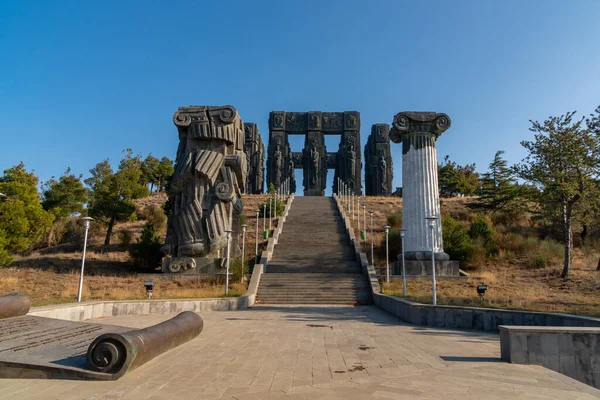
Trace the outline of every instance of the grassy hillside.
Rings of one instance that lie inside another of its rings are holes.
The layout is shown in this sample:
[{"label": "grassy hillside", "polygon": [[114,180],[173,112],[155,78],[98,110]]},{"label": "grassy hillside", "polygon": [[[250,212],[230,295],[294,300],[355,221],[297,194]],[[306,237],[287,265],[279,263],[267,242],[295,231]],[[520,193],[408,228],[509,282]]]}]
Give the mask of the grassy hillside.
[{"label": "grassy hillside", "polygon": [[[466,260],[461,263],[461,268],[470,274],[469,279],[458,281],[438,281],[438,304],[464,305],[561,312],[596,316],[600,317],[600,273],[597,269],[600,256],[600,240],[597,236],[588,238],[584,246],[576,236],[572,271],[568,280],[563,280],[560,276],[564,254],[563,246],[543,224],[527,213],[520,214],[517,218],[500,214],[484,215],[472,211],[466,206],[473,198],[449,198],[441,200],[442,214],[450,214],[467,232],[472,221],[479,218],[486,219],[493,230],[497,248],[494,254],[487,256],[480,243],[473,243]],[[384,226],[389,223],[388,217],[402,213],[402,199],[386,197],[366,197],[367,210],[373,210],[373,230],[375,253],[375,265],[381,278],[385,277],[385,253]],[[425,303],[431,302],[431,282],[426,280],[408,282],[408,298]],[[385,293],[402,296],[402,282],[393,282],[384,286]],[[369,215],[367,211],[367,240],[362,242],[362,248],[370,259],[371,242]],[[475,286],[485,282],[489,287],[485,302],[479,302]],[[398,252],[390,251],[390,262],[395,260],[401,248],[398,235],[391,239],[390,247]],[[353,225],[356,231],[357,223],[355,218]]]}]

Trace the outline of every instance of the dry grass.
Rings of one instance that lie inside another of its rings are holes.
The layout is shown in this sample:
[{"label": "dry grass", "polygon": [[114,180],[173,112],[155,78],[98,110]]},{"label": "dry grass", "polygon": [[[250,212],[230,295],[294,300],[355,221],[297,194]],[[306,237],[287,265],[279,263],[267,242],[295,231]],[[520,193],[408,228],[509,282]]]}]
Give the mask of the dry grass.
[{"label": "dry grass", "polygon": [[[476,265],[468,265],[471,275],[468,280],[437,282],[438,304],[476,306],[568,313],[600,317],[600,271],[596,271],[600,250],[598,241],[583,248],[574,248],[573,261],[569,279],[565,281],[559,276],[562,269],[562,245],[552,240],[539,240],[528,231],[529,221],[522,221],[523,234],[504,232],[497,235],[500,251],[496,257],[482,261]],[[374,210],[373,220],[375,252],[375,265],[380,275],[384,276],[385,258],[377,258],[378,250],[384,243],[384,228],[388,215],[400,213],[402,208],[401,198],[366,197],[367,210]],[[453,217],[466,223],[474,218],[475,214],[465,207],[472,198],[442,199],[442,212],[449,212]],[[431,303],[431,282],[427,280],[408,281],[407,288],[410,300],[425,303]],[[395,281],[388,285],[383,283],[384,293],[402,296],[402,281]],[[476,294],[476,286],[483,282],[490,285],[483,304]],[[370,259],[370,230],[368,230],[366,243],[362,244],[363,250]],[[536,266],[535,259],[542,255],[546,265],[541,267]],[[395,255],[390,255],[390,262],[395,260]],[[367,225],[370,229],[369,217],[367,213]],[[356,230],[356,219],[352,223]]]},{"label": "dry grass", "polygon": [[[74,302],[77,298],[79,274],[75,273],[60,274],[54,272],[31,269],[19,269],[12,268],[3,270],[0,279],[0,296],[14,292],[23,292],[30,298],[34,306]],[[144,278],[131,275],[112,276],[108,275],[85,275],[82,297],[84,301],[93,300],[137,300],[146,299],[144,284]],[[177,280],[155,279],[153,299],[210,298],[224,296],[224,284],[219,282],[196,279],[183,279]],[[246,284],[230,283],[229,296],[239,296],[246,293]]]},{"label": "dry grass", "polygon": [[[115,225],[111,246],[104,246],[105,228],[96,225],[90,232],[86,261],[86,272],[83,295],[84,300],[112,300],[145,299],[144,279],[133,272],[134,267],[126,247],[119,243],[117,236],[119,231],[126,230],[132,234],[132,243],[137,240],[145,223],[143,210],[147,207],[161,207],[166,200],[166,195],[162,193],[135,201],[138,208],[138,220],[133,222],[120,222]],[[71,302],[76,301],[78,286],[79,272],[81,265],[81,245],[67,244],[52,247],[34,252],[27,256],[17,256],[10,268],[0,270],[0,295],[18,291],[26,293],[30,298],[34,306]],[[224,296],[224,283],[191,279],[172,280],[155,279],[154,299],[177,298],[203,298]],[[268,197],[265,195],[244,195],[244,212],[248,219],[248,225],[246,241],[246,269],[254,263],[256,239],[256,208]],[[245,294],[247,284],[234,283],[230,285],[230,295],[237,296]],[[267,247],[262,235],[262,220],[259,220],[259,255]],[[278,224],[276,220],[272,229]]]}]

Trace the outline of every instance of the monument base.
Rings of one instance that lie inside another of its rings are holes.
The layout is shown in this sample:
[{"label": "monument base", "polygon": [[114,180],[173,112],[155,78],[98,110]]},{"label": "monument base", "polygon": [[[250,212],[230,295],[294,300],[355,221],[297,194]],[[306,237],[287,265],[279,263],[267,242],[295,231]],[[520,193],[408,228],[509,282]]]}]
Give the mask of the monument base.
[{"label": "monument base", "polygon": [[173,258],[169,257],[164,257],[162,260],[161,271],[166,274],[190,275],[205,274],[216,275],[225,273],[225,259],[220,257],[177,257]]},{"label": "monument base", "polygon": [[[407,276],[431,276],[432,272],[431,259],[427,260],[405,260],[405,268]],[[459,270],[459,262],[446,260],[446,261],[435,261],[436,272],[436,276],[454,276],[458,277],[460,275]],[[402,275],[402,261],[401,260],[392,263],[392,275]]]}]

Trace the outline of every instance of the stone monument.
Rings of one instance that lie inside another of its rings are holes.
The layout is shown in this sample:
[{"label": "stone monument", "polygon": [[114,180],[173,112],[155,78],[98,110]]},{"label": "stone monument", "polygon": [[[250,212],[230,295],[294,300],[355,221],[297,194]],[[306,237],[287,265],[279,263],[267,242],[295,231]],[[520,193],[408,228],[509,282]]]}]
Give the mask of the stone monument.
[{"label": "stone monument", "polygon": [[246,156],[247,168],[247,178],[245,188],[245,193],[252,194],[262,194],[264,191],[264,167],[265,147],[263,143],[261,135],[258,132],[258,126],[254,123],[244,123],[245,135],[244,152]]},{"label": "stone monument", "polygon": [[[435,144],[438,137],[450,127],[451,123],[449,116],[443,113],[427,112],[400,112],[394,118],[392,128],[389,134],[390,139],[395,143],[402,143],[402,188],[403,206],[402,210],[403,226],[407,230],[405,238],[405,254],[407,275],[418,275],[431,274],[431,249],[434,248],[434,255],[436,262],[436,272],[440,271],[440,275],[458,275],[458,262],[449,260],[449,256],[443,249],[438,181],[437,156]],[[433,235],[425,217],[437,216]]]},{"label": "stone monument", "polygon": [[226,230],[232,229],[231,241],[232,255],[239,253],[237,242],[239,227],[239,216],[242,211],[241,193],[247,179],[247,164],[244,150],[244,127],[236,109],[231,106],[190,106],[180,108],[174,115],[173,120],[178,130],[180,143],[177,151],[175,171],[171,183],[169,198],[173,213],[168,217],[166,242],[162,249],[168,256],[163,259],[163,271],[170,273],[206,273],[213,274],[222,272],[226,242]]},{"label": "stone monument", "polygon": [[387,124],[374,124],[371,129],[371,133],[368,138],[364,151],[365,163],[365,193],[369,196],[390,196],[392,192],[393,166],[390,148],[389,127]]},{"label": "stone monument", "polygon": [[[304,196],[323,196],[326,185],[327,169],[335,169],[333,191],[337,191],[336,181],[338,177],[345,181],[356,194],[361,193],[361,184],[360,175],[362,166],[360,148],[360,113],[355,111],[337,112],[322,112],[318,111],[302,112],[294,112],[274,111],[270,113],[269,126],[269,138],[267,168],[267,180],[269,184],[273,183],[276,188],[289,177],[291,181],[291,190],[295,191],[294,169],[303,169]],[[300,152],[291,152],[288,140],[288,135],[305,135],[304,149]],[[332,134],[341,135],[341,141],[337,152],[327,152],[324,136]]]}]

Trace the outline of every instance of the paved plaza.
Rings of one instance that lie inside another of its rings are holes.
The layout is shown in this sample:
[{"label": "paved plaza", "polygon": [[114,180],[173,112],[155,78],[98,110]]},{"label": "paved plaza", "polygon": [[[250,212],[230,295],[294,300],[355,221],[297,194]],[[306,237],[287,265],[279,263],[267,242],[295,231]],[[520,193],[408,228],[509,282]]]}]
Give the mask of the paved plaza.
[{"label": "paved plaza", "polygon": [[[514,365],[501,362],[498,335],[466,331],[456,331],[412,326],[373,306],[258,306],[246,311],[209,312],[202,314],[205,324],[204,330],[198,338],[159,357],[115,382],[47,380],[0,380],[0,399],[186,399],[365,399],[599,399],[600,391],[540,366]],[[163,321],[173,315],[105,317],[94,322],[140,328]]]}]

